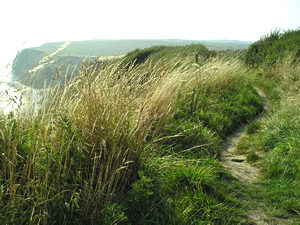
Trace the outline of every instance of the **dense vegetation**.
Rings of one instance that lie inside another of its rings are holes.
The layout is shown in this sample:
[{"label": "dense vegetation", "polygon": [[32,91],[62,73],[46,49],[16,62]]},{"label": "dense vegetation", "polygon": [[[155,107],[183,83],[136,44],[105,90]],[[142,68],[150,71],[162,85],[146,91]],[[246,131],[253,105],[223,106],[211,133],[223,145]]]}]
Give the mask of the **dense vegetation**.
[{"label": "dense vegetation", "polygon": [[280,62],[288,57],[292,57],[294,60],[299,61],[300,55],[300,30],[281,32],[279,30],[275,30],[269,34],[264,36],[258,41],[252,44],[245,55],[245,60],[246,64],[254,67],[261,66],[271,67]]},{"label": "dense vegetation", "polygon": [[[158,46],[142,50],[138,49],[126,55],[123,59],[111,61],[97,68],[91,64],[83,64],[77,76],[71,80],[65,79],[63,84],[44,90],[40,107],[36,113],[34,109],[20,108],[17,112],[0,116],[0,223],[7,224],[251,224],[244,215],[247,209],[242,200],[250,196],[255,199],[267,194],[266,206],[274,205],[278,216],[297,216],[299,212],[299,199],[297,195],[299,184],[299,103],[299,63],[283,61],[271,70],[250,69],[245,66],[239,54],[220,54],[209,50],[199,43],[182,47]],[[219,160],[225,138],[242,124],[250,121],[263,111],[263,103],[253,85],[263,88],[279,105],[261,122],[252,123],[247,130],[249,134],[240,145],[241,151],[249,151],[249,161],[263,162],[265,175],[258,185],[260,191],[248,189],[224,170]],[[257,152],[252,149],[262,149],[265,155],[257,157]],[[274,192],[281,202],[274,198]],[[246,56],[252,51],[250,46]],[[197,53],[198,63],[194,62]],[[294,114],[295,120],[289,120]]]}]

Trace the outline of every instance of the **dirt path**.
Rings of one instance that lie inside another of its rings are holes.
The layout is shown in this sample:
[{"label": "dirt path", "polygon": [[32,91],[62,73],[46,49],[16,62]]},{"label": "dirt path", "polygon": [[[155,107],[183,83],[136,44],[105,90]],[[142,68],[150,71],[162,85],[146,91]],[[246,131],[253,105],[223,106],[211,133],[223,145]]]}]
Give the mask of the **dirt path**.
[{"label": "dirt path", "polygon": [[[256,181],[260,174],[260,170],[252,165],[246,162],[246,155],[239,155],[236,150],[236,147],[241,138],[245,135],[246,131],[246,126],[248,125],[243,125],[231,135],[227,139],[223,145],[222,161],[223,166],[235,177],[244,183],[251,184]],[[264,112],[255,119],[260,120],[267,110],[269,106],[269,102],[264,93],[260,89],[256,88],[257,93],[259,94],[263,101],[264,105]]]},{"label": "dirt path", "polygon": [[[242,155],[238,154],[236,147],[241,138],[246,134],[246,126],[248,125],[243,125],[230,136],[226,140],[223,145],[224,150],[221,157],[222,163],[223,165],[231,174],[242,182],[249,186],[254,184],[260,176],[260,169],[246,162],[246,158],[247,154]],[[283,219],[267,216],[262,209],[258,206],[251,208],[247,211],[247,216],[249,220],[258,225],[266,225],[289,224],[293,224],[293,221],[288,219]],[[264,112],[255,119],[260,120],[264,116],[268,110],[269,106],[269,102],[265,94],[260,89],[256,88],[257,93],[259,94],[263,101],[264,105]],[[251,205],[251,200],[245,200],[246,204]],[[262,204],[262,202],[257,202],[256,206]]]}]

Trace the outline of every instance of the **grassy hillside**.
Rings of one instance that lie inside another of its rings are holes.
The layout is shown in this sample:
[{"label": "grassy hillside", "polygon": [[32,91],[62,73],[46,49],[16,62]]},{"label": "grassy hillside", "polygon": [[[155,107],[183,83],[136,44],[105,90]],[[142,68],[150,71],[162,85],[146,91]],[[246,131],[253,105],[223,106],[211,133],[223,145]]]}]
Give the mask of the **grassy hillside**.
[{"label": "grassy hillside", "polygon": [[[147,48],[155,46],[181,46],[188,45],[193,43],[197,44],[201,43],[211,50],[225,50],[229,49],[234,50],[245,49],[251,44],[247,42],[229,41],[199,41],[195,40],[165,39],[130,39],[126,40],[98,40],[76,41],[72,42],[68,47],[59,53],[59,55],[70,56],[68,55],[81,56],[116,56],[125,54],[138,48],[141,49]],[[55,42],[51,43],[46,43],[39,47],[35,47],[34,49],[50,53],[57,49],[57,48],[63,44],[63,42]]]},{"label": "grassy hillside", "polygon": [[[255,69],[246,66],[240,54],[221,54],[209,50],[200,43],[184,46],[158,46],[132,51],[122,58],[107,62],[99,67],[86,63],[74,78],[44,91],[38,112],[21,108],[16,112],[0,116],[0,222],[4,224],[220,224],[253,224],[246,216],[248,207],[244,199],[264,199],[266,211],[273,207],[275,216],[299,218],[299,129],[298,125],[299,65],[288,55],[270,69],[263,68]],[[252,123],[247,130],[249,134],[240,145],[240,151],[247,151],[256,157],[249,157],[249,162],[257,161],[265,174],[255,186],[247,187],[227,172],[220,162],[222,143],[238,127],[253,120],[263,109],[263,103],[253,86],[260,86],[277,104],[262,123]]]},{"label": "grassy hillside", "polygon": [[[272,33],[251,46],[246,54],[246,63],[249,63],[247,56],[254,56],[253,51],[257,46],[264,47],[259,50],[265,53],[264,58],[258,58],[259,55],[255,58],[257,69],[253,70],[251,75],[254,84],[262,89],[267,93],[271,103],[269,112],[263,121],[249,125],[248,137],[247,135],[239,145],[240,151],[247,152],[252,156],[256,156],[252,162],[250,157],[249,162],[255,163],[263,169],[263,176],[256,190],[256,198],[261,198],[264,196],[266,209],[272,215],[283,218],[297,217],[299,224],[300,206],[300,166],[300,110],[300,77],[299,50],[300,31],[295,31],[288,31],[282,34],[276,33]],[[272,57],[275,61],[269,61]]]}]

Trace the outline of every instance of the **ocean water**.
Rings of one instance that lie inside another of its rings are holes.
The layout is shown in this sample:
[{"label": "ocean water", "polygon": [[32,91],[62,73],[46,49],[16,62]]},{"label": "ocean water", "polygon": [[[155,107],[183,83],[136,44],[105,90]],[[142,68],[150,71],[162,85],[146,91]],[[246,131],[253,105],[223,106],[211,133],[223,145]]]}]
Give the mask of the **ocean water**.
[{"label": "ocean water", "polygon": [[20,107],[21,103],[21,99],[22,95],[18,90],[6,83],[3,83],[3,81],[0,85],[0,110],[6,114],[12,111],[13,112],[14,112]]},{"label": "ocean water", "polygon": [[21,98],[22,94],[14,87],[10,84],[11,80],[11,71],[3,71],[2,69],[1,73],[0,84],[0,110],[6,114],[10,112],[10,111],[14,111],[13,112],[17,110],[21,103]]},{"label": "ocean water", "polygon": [[10,71],[3,74],[2,75],[0,79],[0,111],[4,113],[5,114],[9,114],[7,113],[12,112],[16,113],[19,110],[30,109],[36,111],[37,111],[37,107],[39,100],[39,91],[26,86],[21,84],[17,81],[12,81],[11,77],[11,71]]}]

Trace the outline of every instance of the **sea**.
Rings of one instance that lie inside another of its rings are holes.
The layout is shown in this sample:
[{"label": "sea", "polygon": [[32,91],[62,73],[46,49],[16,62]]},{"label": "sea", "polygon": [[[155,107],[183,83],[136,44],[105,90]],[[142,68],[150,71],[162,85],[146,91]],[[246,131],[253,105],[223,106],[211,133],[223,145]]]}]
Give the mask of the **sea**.
[{"label": "sea", "polygon": [[29,109],[37,111],[37,106],[39,98],[39,90],[31,88],[22,84],[19,82],[12,79],[12,73],[11,68],[7,68],[7,70],[2,72],[0,79],[0,111],[4,114],[9,114],[10,112],[15,113],[19,110]]}]

